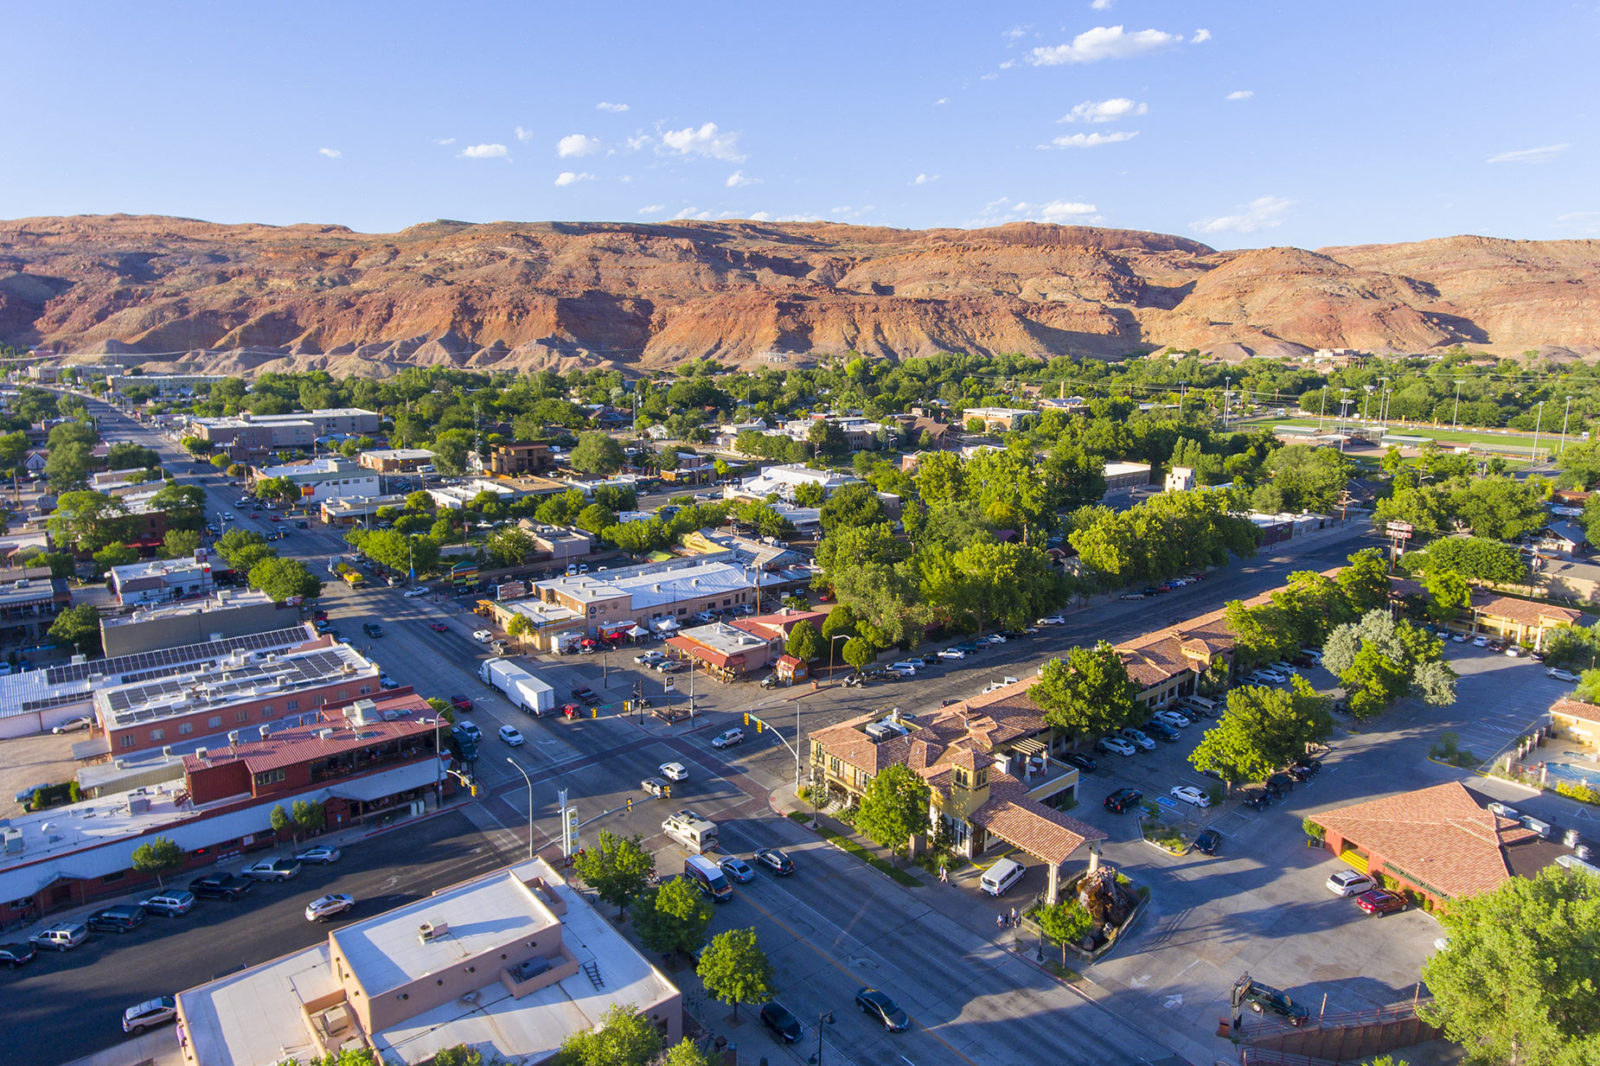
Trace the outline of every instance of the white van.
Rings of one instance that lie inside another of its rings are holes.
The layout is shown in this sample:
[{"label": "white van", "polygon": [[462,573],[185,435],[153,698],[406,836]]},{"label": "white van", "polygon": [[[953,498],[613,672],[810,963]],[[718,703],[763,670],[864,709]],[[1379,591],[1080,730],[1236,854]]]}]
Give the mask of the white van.
[{"label": "white van", "polygon": [[983,892],[999,898],[1012,886],[1022,879],[1026,872],[1026,866],[1008,858],[1000,858],[980,878],[980,886]]}]

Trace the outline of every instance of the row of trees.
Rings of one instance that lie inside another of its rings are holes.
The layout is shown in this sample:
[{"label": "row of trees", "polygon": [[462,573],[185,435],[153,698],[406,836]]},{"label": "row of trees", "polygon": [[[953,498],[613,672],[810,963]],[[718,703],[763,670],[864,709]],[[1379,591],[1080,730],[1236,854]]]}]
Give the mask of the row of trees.
[{"label": "row of trees", "polygon": [[295,597],[311,599],[321,594],[322,582],[300,561],[280,557],[258,532],[235,528],[218,538],[214,546],[236,574],[245,575],[249,585],[263,592],[276,602],[283,603]]}]

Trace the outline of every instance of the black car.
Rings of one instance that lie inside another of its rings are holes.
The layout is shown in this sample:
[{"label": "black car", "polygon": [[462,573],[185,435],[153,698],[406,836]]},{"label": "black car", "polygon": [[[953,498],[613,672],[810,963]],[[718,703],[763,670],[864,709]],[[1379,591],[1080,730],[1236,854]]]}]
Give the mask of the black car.
[{"label": "black car", "polygon": [[144,923],[146,916],[144,908],[137,905],[119,905],[97,911],[88,916],[86,923],[90,930],[123,933],[131,931]]},{"label": "black car", "polygon": [[1311,756],[1306,756],[1299,759],[1294,763],[1293,768],[1299,770],[1308,778],[1317,774],[1323,766],[1321,760]]},{"label": "black car", "polygon": [[774,848],[762,848],[755,851],[753,856],[757,862],[770,868],[779,876],[787,876],[793,873],[795,869],[793,861],[782,851]]},{"label": "black car", "polygon": [[1265,791],[1253,791],[1245,795],[1243,802],[1245,806],[1255,810],[1263,810],[1272,804],[1272,796]]},{"label": "black car", "polygon": [[881,991],[868,987],[862,987],[855,995],[855,1003],[862,1012],[874,1017],[890,1032],[901,1032],[909,1028],[909,1017],[893,1000]]},{"label": "black car", "polygon": [[580,687],[572,690],[572,697],[573,701],[581,704],[588,704],[598,702],[600,696],[591,689],[584,687]]},{"label": "black car", "polygon": [[0,964],[12,969],[32,961],[36,954],[36,949],[30,942],[0,944]]},{"label": "black car", "polygon": [[1285,992],[1246,978],[1247,983],[1242,998],[1244,1004],[1257,1013],[1270,1013],[1278,1015],[1296,1027],[1304,1025],[1310,1015],[1307,1005],[1296,1002]]},{"label": "black car", "polygon": [[1222,840],[1221,834],[1213,829],[1205,829],[1197,836],[1194,842],[1195,849],[1208,856],[1214,855]]},{"label": "black car", "polygon": [[1105,809],[1118,813],[1123,813],[1129,809],[1137,806],[1142,799],[1142,794],[1139,790],[1131,788],[1121,788],[1108,795],[1104,802]]},{"label": "black car", "polygon": [[786,1008],[774,1000],[763,1005],[759,1015],[761,1023],[772,1033],[775,1038],[786,1044],[796,1042],[801,1035],[801,1027],[797,1018]]},{"label": "black car", "polygon": [[1084,773],[1094,773],[1097,769],[1097,761],[1086,754],[1071,752],[1062,756],[1062,761],[1078,769]]},{"label": "black car", "polygon": [[917,657],[912,658],[919,658],[923,665],[929,667],[938,665],[942,662],[936,653],[927,653]]},{"label": "black car", "polygon": [[1280,799],[1292,791],[1294,780],[1285,774],[1273,774],[1264,785],[1268,793],[1272,795],[1274,799]]},{"label": "black car", "polygon": [[363,632],[370,638],[381,638],[383,634],[382,626],[377,623],[371,622],[367,622],[362,625]]},{"label": "black car", "polygon": [[239,900],[253,888],[254,882],[249,879],[229,874],[215,874],[201,877],[190,882],[188,888],[196,897],[232,900]]},{"label": "black car", "polygon": [[1164,742],[1175,743],[1181,739],[1181,734],[1175,729],[1161,722],[1152,720],[1139,727],[1147,733],[1152,734]]}]

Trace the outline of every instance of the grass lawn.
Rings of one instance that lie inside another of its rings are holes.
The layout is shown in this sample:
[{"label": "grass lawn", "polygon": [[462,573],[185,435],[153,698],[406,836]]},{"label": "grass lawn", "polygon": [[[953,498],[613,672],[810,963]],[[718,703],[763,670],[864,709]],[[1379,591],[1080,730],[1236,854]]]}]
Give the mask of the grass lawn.
[{"label": "grass lawn", "polygon": [[[1531,454],[1534,440],[1534,434],[1516,430],[1459,429],[1437,429],[1427,425],[1414,426],[1391,423],[1386,431],[1389,435],[1425,437],[1443,443],[1479,445],[1504,451]],[[1316,417],[1294,417],[1251,420],[1266,425],[1286,425],[1313,428],[1319,423]],[[1541,432],[1538,436],[1541,454],[1559,445],[1559,426],[1555,432]],[[1334,429],[1335,419],[1326,419],[1323,428],[1331,433]],[[1350,422],[1346,426],[1355,427],[1360,423]],[[1569,443],[1577,438],[1569,433]]]}]

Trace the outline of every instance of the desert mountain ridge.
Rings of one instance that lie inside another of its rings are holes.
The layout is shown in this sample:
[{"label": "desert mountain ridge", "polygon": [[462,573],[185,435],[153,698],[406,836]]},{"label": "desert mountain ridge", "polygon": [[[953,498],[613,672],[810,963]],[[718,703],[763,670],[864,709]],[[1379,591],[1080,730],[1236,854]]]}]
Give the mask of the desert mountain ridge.
[{"label": "desert mountain ridge", "polygon": [[1524,241],[1461,236],[1401,244],[1221,251],[1181,237],[1127,230],[1017,223],[986,229],[903,230],[819,222],[510,223],[430,222],[389,234],[362,234],[336,225],[227,225],[170,217],[113,215],[0,220],[0,340],[18,348],[138,356],[147,368],[229,373],[322,368],[338,374],[382,375],[418,363],[521,370],[583,366],[666,369],[703,356],[741,365],[797,364],[848,351],[895,359],[950,352],[1113,357],[1171,346],[1235,357],[1287,355],[1327,347],[1423,353],[1462,344],[1504,354],[1539,348],[1586,356],[1600,353],[1600,240]]}]

